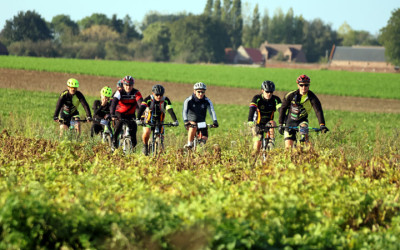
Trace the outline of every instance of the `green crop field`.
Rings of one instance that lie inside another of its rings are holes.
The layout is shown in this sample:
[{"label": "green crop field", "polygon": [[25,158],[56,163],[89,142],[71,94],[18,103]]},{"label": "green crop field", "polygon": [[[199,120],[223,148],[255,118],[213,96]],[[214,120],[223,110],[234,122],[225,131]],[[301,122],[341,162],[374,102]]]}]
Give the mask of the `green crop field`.
[{"label": "green crop field", "polygon": [[[327,111],[326,118],[332,124],[330,133],[322,135],[312,134],[313,149],[284,151],[282,137],[278,135],[277,148],[270,153],[266,162],[254,161],[251,151],[252,138],[245,124],[248,110],[247,106],[219,105],[215,107],[221,126],[210,131],[210,139],[205,148],[190,156],[181,149],[185,139],[185,131],[182,126],[166,130],[167,151],[158,158],[145,157],[138,151],[127,157],[119,150],[112,153],[96,138],[89,138],[89,125],[85,123],[82,137],[78,140],[58,139],[58,125],[51,120],[58,94],[52,93],[1,89],[0,96],[0,203],[0,249],[65,248],[125,249],[163,248],[170,249],[298,249],[337,249],[395,249],[399,247],[400,227],[400,189],[400,148],[398,143],[400,114],[382,114]],[[181,103],[174,103],[174,108],[181,122]],[[92,104],[94,97],[88,96],[88,103]],[[316,126],[315,118],[310,125]]]},{"label": "green crop field", "polygon": [[[186,140],[186,131],[182,125],[182,103],[172,103],[181,126],[167,129],[165,135],[166,152],[156,158],[141,155],[141,141],[137,151],[127,157],[120,149],[112,153],[97,137],[90,138],[90,124],[84,124],[80,139],[58,138],[59,128],[52,118],[59,93],[1,88],[0,94],[0,249],[400,249],[400,146],[398,142],[400,114],[348,112],[329,110],[324,112],[330,131],[326,134],[310,134],[313,147],[285,150],[282,136],[278,134],[275,149],[270,152],[265,162],[252,154],[252,137],[247,124],[248,107],[236,105],[215,105],[220,127],[209,131],[210,137],[206,146],[189,155],[182,147]],[[215,84],[243,87],[249,82],[259,82],[259,78],[270,78],[292,90],[291,82],[302,70],[236,68],[219,65],[191,65],[11,57],[0,57],[0,68],[13,68],[114,76],[118,76],[137,71],[137,78],[186,83],[192,83],[199,80]],[[320,93],[396,98],[399,76],[394,74],[306,71],[315,81],[314,90],[321,81]],[[311,113],[310,125],[314,127],[319,124]],[[98,97],[86,96],[89,106]],[[138,141],[142,133],[139,127]]]},{"label": "green crop field", "polygon": [[198,81],[202,81],[208,84],[219,86],[226,86],[242,88],[258,88],[260,83],[266,79],[274,81],[277,86],[277,90],[286,91],[292,90],[295,85],[296,78],[301,74],[306,74],[310,76],[313,91],[324,94],[347,96],[372,97],[381,98],[400,99],[398,94],[400,87],[400,74],[390,73],[375,73],[317,70],[286,69],[258,68],[239,67],[219,65],[198,65],[163,63],[150,63],[122,61],[90,60],[67,59],[57,58],[40,58],[26,57],[0,56],[0,68],[6,68],[73,73],[106,76],[120,77],[124,75],[130,74],[140,79],[156,80],[165,82],[188,83],[192,84]]}]

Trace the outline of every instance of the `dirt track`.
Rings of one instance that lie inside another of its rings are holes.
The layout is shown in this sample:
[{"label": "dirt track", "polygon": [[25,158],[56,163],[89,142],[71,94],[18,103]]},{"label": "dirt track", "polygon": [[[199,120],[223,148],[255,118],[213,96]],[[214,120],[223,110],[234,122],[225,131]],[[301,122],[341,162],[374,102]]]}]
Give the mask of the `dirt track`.
[{"label": "dirt track", "polygon": [[[100,90],[103,86],[108,85],[114,89],[118,78],[110,77],[104,77],[47,72],[31,71],[7,69],[0,68],[0,88],[8,88],[45,91],[54,92],[60,92],[66,88],[66,81],[72,77],[76,78],[80,83],[80,90],[86,95],[98,96]],[[400,113],[400,100],[368,98],[323,95],[316,93],[318,96],[325,110],[338,110],[363,112],[396,113]],[[243,89],[212,86],[208,86],[207,95],[215,104],[233,104],[248,105],[252,98],[259,91],[252,89]],[[139,89],[144,96],[150,94],[151,88],[154,84],[162,84],[166,89],[166,94],[173,101],[183,102],[184,99],[192,93],[192,85],[188,84],[169,83],[165,83],[136,79],[135,88]],[[275,94],[282,98],[285,93],[277,91]]]}]

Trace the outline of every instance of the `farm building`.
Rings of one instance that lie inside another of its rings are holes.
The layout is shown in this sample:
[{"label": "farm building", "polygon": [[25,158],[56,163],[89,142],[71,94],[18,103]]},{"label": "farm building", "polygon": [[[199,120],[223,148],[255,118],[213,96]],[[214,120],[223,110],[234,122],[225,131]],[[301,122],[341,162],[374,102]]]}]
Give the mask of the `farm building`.
[{"label": "farm building", "polygon": [[225,49],[225,59],[227,63],[240,64],[264,64],[264,60],[263,56],[258,49],[250,48],[245,48],[244,46],[240,46],[236,51],[230,48]]},{"label": "farm building", "polygon": [[276,60],[280,58],[288,62],[306,63],[307,62],[305,54],[302,50],[302,45],[300,44],[270,44],[266,41],[260,45],[260,51],[263,55],[266,60]]},{"label": "farm building", "polygon": [[0,55],[8,55],[9,53],[5,45],[3,45],[0,41]]},{"label": "farm building", "polygon": [[354,46],[350,47],[342,46],[336,46],[334,45],[331,51],[329,64],[329,68],[345,69],[352,69],[366,71],[392,71],[395,67],[385,60],[385,48],[380,46]]}]

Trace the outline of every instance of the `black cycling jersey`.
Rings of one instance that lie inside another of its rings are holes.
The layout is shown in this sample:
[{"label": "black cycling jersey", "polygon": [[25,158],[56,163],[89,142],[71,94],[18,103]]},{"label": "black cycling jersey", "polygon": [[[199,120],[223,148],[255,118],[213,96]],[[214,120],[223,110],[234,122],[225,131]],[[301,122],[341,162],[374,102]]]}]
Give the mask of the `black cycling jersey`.
[{"label": "black cycling jersey", "polygon": [[270,121],[274,119],[274,113],[281,107],[282,103],[281,99],[277,96],[273,95],[270,99],[265,99],[262,94],[259,94],[254,96],[250,104],[249,110],[248,121],[255,121],[257,125],[258,124],[265,124]]},{"label": "black cycling jersey", "polygon": [[304,121],[308,122],[308,115],[313,107],[320,125],[325,125],[325,121],[323,112],[321,104],[317,97],[312,91],[308,91],[306,95],[301,95],[299,90],[295,90],[286,94],[283,100],[282,106],[280,112],[279,120],[279,124],[283,124],[285,123],[289,126],[296,126]]},{"label": "black cycling jersey", "polygon": [[184,122],[192,121],[197,123],[200,122],[204,122],[206,119],[206,117],[207,109],[208,111],[212,117],[213,122],[217,121],[217,119],[215,111],[212,103],[205,95],[203,99],[199,99],[194,95],[196,94],[193,94],[187,98],[184,102],[183,111],[182,110],[183,118]]},{"label": "black cycling jersey", "polygon": [[165,118],[165,110],[166,112],[167,110],[174,122],[178,119],[177,118],[173,110],[173,108],[170,99],[167,97],[162,97],[160,101],[156,101],[152,95],[150,95],[145,98],[141,104],[138,114],[138,118],[142,118],[143,114],[145,113],[144,117],[146,122],[154,122],[156,121],[163,122]]},{"label": "black cycling jersey", "polygon": [[110,113],[111,101],[108,101],[105,106],[101,106],[101,100],[95,100],[92,107],[93,111],[93,117],[99,119],[104,119],[106,115],[110,115]]},{"label": "black cycling jersey", "polygon": [[85,110],[86,114],[87,117],[91,117],[91,112],[88,104],[85,98],[81,92],[80,91],[76,91],[75,95],[71,95],[68,90],[66,90],[61,93],[57,103],[56,108],[54,113],[54,117],[58,117],[60,113],[60,111],[62,111],[64,115],[71,116],[77,113],[79,104],[82,104]]}]

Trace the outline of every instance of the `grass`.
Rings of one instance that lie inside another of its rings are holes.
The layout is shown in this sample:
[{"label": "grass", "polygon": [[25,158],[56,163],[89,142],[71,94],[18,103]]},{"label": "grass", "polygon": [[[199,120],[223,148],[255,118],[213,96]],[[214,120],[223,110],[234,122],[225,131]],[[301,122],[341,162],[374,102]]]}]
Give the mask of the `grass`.
[{"label": "grass", "polygon": [[400,99],[398,93],[400,79],[400,75],[392,73],[374,73],[320,70],[284,69],[268,68],[258,68],[238,67],[222,65],[199,65],[164,63],[124,61],[89,60],[77,59],[47,58],[22,57],[8,56],[0,56],[0,68],[7,68],[68,73],[120,77],[130,74],[140,79],[155,80],[166,82],[188,83],[193,84],[194,82],[201,81],[211,85],[258,89],[262,81],[267,80],[271,80],[275,82],[278,90],[283,91],[291,91],[295,86],[295,80],[301,74],[305,74],[309,75],[311,79],[312,89],[318,93],[325,94],[346,96],[370,97],[396,99]]}]

